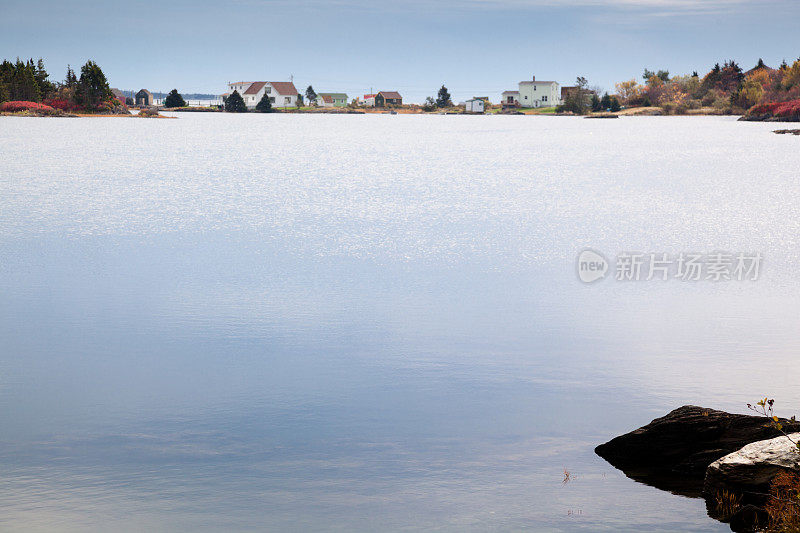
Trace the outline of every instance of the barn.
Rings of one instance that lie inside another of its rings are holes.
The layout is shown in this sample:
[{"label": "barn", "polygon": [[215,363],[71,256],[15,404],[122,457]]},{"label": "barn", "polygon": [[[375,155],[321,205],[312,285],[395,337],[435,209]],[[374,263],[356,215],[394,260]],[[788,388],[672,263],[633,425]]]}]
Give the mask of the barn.
[{"label": "barn", "polygon": [[147,89],[142,89],[136,93],[135,98],[135,105],[141,107],[153,106],[153,96]]},{"label": "barn", "polygon": [[398,92],[394,91],[381,91],[375,95],[375,107],[398,106],[402,106],[402,97]]}]

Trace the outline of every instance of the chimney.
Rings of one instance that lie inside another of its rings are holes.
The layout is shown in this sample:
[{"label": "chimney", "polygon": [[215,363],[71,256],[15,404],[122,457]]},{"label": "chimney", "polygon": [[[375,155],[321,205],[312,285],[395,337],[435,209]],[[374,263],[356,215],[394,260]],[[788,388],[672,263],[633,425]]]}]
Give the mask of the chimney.
[{"label": "chimney", "polygon": [[532,81],[535,81],[535,75],[532,76]]}]

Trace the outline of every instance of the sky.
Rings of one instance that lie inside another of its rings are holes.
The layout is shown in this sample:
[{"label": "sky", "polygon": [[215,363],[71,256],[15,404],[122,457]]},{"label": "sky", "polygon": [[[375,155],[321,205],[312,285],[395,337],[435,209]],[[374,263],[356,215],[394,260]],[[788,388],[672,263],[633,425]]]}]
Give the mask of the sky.
[{"label": "sky", "polygon": [[6,58],[43,58],[52,79],[62,80],[68,63],[75,69],[91,58],[103,68],[112,87],[137,90],[195,92],[222,94],[228,81],[293,81],[302,93],[309,84],[318,92],[346,92],[351,98],[375,90],[398,90],[408,102],[421,102],[445,83],[456,101],[484,95],[497,103],[503,90],[516,89],[520,80],[554,80],[570,86],[578,75],[588,78],[590,85],[613,91],[615,82],[640,77],[644,68],[669,70],[673,74],[706,73],[715,63],[734,58],[747,70],[761,57],[771,66],[800,57],[800,0],[397,0],[386,2],[364,2],[353,0],[216,0],[126,1],[0,0],[0,55]]}]

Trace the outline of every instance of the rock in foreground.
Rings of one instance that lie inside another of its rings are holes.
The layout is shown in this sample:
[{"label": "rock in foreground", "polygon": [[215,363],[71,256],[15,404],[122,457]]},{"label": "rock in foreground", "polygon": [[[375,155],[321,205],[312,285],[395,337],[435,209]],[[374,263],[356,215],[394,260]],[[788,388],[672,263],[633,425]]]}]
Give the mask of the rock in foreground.
[{"label": "rock in foreground", "polygon": [[[653,470],[693,477],[702,481],[707,467],[713,462],[753,442],[774,438],[781,435],[764,417],[736,414],[695,406],[682,406],[634,431],[617,437],[595,449],[596,453],[614,466],[623,470]],[[800,424],[783,421],[785,431],[800,431]]]},{"label": "rock in foreground", "polygon": [[800,433],[789,434],[789,438],[782,436],[767,440],[755,442],[746,445],[739,450],[725,456],[711,463],[706,471],[704,489],[706,493],[711,494],[716,490],[725,489],[747,492],[767,492],[771,480],[782,471],[800,471],[800,452],[795,443],[800,441]]}]

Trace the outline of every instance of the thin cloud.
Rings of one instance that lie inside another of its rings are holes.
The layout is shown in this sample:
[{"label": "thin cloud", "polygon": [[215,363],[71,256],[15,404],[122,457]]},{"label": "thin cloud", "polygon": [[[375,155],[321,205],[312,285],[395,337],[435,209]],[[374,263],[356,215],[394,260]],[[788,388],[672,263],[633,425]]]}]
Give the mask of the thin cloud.
[{"label": "thin cloud", "polygon": [[800,1],[796,0],[399,0],[387,3],[371,3],[360,0],[231,0],[231,2],[256,9],[265,7],[293,12],[303,11],[308,15],[318,14],[343,13],[377,15],[401,15],[418,14],[426,16],[468,16],[476,14],[493,14],[512,13],[516,15],[564,13],[574,16],[605,19],[618,26],[634,25],[660,20],[671,21],[680,17],[692,17],[687,22],[706,21],[709,17],[751,16],[768,11],[785,13],[789,17],[800,14]]},{"label": "thin cloud", "polygon": [[632,12],[643,15],[654,16],[667,16],[681,14],[707,14],[728,12],[738,7],[761,7],[785,5],[785,0],[764,0],[760,1],[746,0],[399,0],[391,3],[377,4],[366,3],[361,0],[307,0],[298,2],[297,0],[235,0],[238,4],[277,6],[287,5],[294,8],[317,9],[344,8],[369,12],[438,11],[456,12],[461,11],[513,10],[520,11],[544,8],[568,9],[573,8],[602,8]]}]

